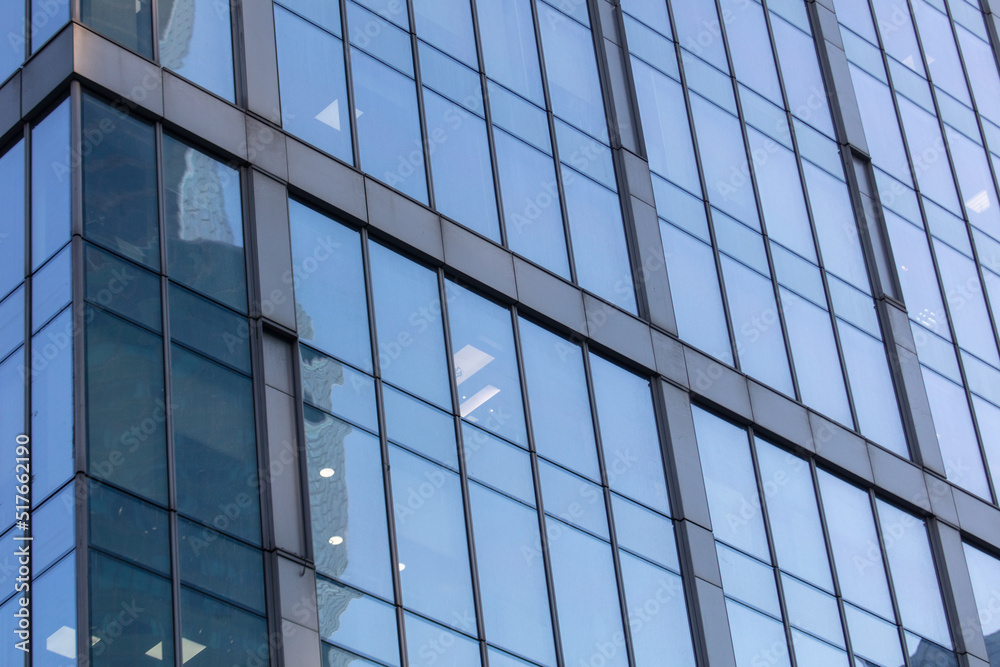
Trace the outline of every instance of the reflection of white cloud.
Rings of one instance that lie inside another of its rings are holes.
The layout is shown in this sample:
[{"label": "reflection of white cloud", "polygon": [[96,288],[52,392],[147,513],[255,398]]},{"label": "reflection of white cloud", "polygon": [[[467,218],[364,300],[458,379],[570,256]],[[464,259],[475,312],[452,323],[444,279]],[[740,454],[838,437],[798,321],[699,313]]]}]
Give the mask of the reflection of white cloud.
[{"label": "reflection of white cloud", "polygon": [[46,650],[66,658],[73,659],[76,654],[76,641],[75,630],[66,626],[62,626],[46,639]]},{"label": "reflection of white cloud", "polygon": [[455,371],[458,386],[460,385],[492,361],[494,357],[478,349],[471,345],[467,345],[454,354]]},{"label": "reflection of white cloud", "polygon": [[966,204],[969,208],[977,213],[982,213],[992,205],[987,191],[983,190],[967,201]]},{"label": "reflection of white cloud", "polygon": [[460,415],[464,418],[501,391],[492,385],[487,385],[460,405]]}]

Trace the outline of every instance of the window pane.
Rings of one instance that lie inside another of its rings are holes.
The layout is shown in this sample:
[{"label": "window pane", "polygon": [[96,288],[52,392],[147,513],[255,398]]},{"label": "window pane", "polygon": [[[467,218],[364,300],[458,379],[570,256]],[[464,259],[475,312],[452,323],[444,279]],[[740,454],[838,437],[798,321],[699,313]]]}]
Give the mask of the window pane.
[{"label": "window pane", "polygon": [[843,648],[845,644],[843,631],[836,598],[787,575],[781,574],[783,593],[790,622],[794,625]]},{"label": "window pane", "polygon": [[71,181],[70,138],[70,105],[67,99],[32,129],[31,172],[31,211],[32,267],[37,268],[68,241],[70,236]]},{"label": "window pane", "polygon": [[[6,406],[0,412],[0,452],[4,462],[0,467],[0,474],[10,480],[14,479],[16,468],[16,436],[24,433],[25,395],[25,385],[22,370],[24,362],[24,351],[22,347],[0,364],[0,405]],[[13,494],[0,494],[0,532],[15,522],[15,499]],[[0,583],[5,575],[0,573]],[[6,597],[0,591],[0,599]],[[11,581],[11,593],[13,590],[13,581]],[[13,548],[7,553],[13,553]],[[4,571],[0,565],[0,572]]]},{"label": "window pane", "polygon": [[462,427],[463,441],[467,472],[470,478],[491,486],[512,496],[531,506],[535,506],[535,494],[530,457],[526,451],[463,421]]},{"label": "window pane", "polygon": [[435,664],[444,667],[476,667],[481,665],[478,642],[463,635],[451,631],[437,624],[427,621],[416,615],[407,613],[405,617],[407,640],[408,664],[412,667],[430,667]]},{"label": "window pane", "polygon": [[665,571],[627,553],[620,552],[621,566],[629,613],[629,620],[636,665],[642,667],[665,664],[671,667],[692,667],[696,665],[681,578],[675,574]]},{"label": "window pane", "polygon": [[442,407],[452,407],[442,324],[442,312],[436,273],[379,244],[369,243],[369,248],[375,319],[378,333],[380,367],[383,378]]},{"label": "window pane", "polygon": [[526,444],[526,434],[520,385],[509,311],[449,282],[449,311],[455,372],[461,416],[469,421],[519,444]]},{"label": "window pane", "polygon": [[415,451],[457,471],[459,469],[457,444],[455,434],[455,423],[452,415],[436,409],[410,396],[387,385],[383,385],[383,401],[388,439]]},{"label": "window pane", "polygon": [[246,373],[250,374],[250,332],[247,319],[171,283],[169,292],[171,338]]},{"label": "window pane", "polygon": [[419,201],[426,203],[428,198],[423,149],[414,81],[370,57],[357,49],[352,47],[351,60],[355,93],[356,116],[361,156],[361,168],[373,176]]},{"label": "window pane", "polygon": [[34,572],[40,572],[70,551],[75,545],[75,507],[76,489],[74,483],[70,483],[59,492],[47,500],[39,507],[33,509],[31,518],[33,523],[32,561],[31,565]]},{"label": "window pane", "polygon": [[605,540],[610,540],[607,512],[603,493],[601,487],[542,460],[539,463],[539,473],[543,502],[547,513],[595,534]]},{"label": "window pane", "polygon": [[770,617],[759,613],[731,600],[727,600],[726,604],[736,659],[736,667],[754,667],[763,655],[767,655],[769,664],[781,667],[789,667],[789,652],[782,624]]},{"label": "window pane", "polygon": [[418,36],[422,38],[470,66],[478,68],[478,64],[470,4],[467,0],[448,0],[444,1],[422,0],[414,0],[413,4]]},{"label": "window pane", "polygon": [[355,651],[396,667],[400,664],[396,617],[393,606],[321,577],[317,581],[320,635],[321,639],[338,643]]},{"label": "window pane", "polygon": [[32,282],[32,327],[35,332],[71,301],[71,262],[70,247],[68,245],[34,274]]},{"label": "window pane", "polygon": [[[7,236],[0,240],[0,299],[24,279],[25,272],[24,250],[25,218],[25,168],[24,143],[20,141],[0,158],[0,200],[4,201],[3,226]],[[5,12],[8,5],[4,5],[0,12]]]},{"label": "window pane", "polygon": [[25,333],[25,305],[24,300],[25,288],[21,287],[0,303],[0,358],[4,358],[13,350],[24,342]]},{"label": "window pane", "polygon": [[37,667],[68,667],[77,665],[76,628],[76,553],[71,553],[52,568],[37,578],[32,587],[32,666]]},{"label": "window pane", "polygon": [[493,79],[537,104],[543,104],[544,100],[530,0],[478,0],[477,8],[486,73]]},{"label": "window pane", "polygon": [[[275,6],[275,24],[282,110],[282,125],[289,132],[348,163],[354,163],[353,155],[343,47],[341,40]],[[339,24],[339,7],[329,2],[315,3],[318,10]]]},{"label": "window pane", "polygon": [[253,659],[254,663],[266,667],[269,663],[269,646],[265,619],[183,587],[181,591],[181,616],[182,646],[186,645],[191,654],[184,664],[205,665],[238,664],[242,661]]},{"label": "window pane", "polygon": [[[722,15],[726,23],[726,36],[735,73],[738,79],[777,104],[783,103],[782,92],[778,82],[774,59],[763,9],[759,4],[743,4],[735,0],[722,0],[720,4]],[[738,20],[732,19],[738,16]]]},{"label": "window pane", "polygon": [[163,141],[163,171],[165,206],[165,220],[168,249],[168,272],[171,278],[243,312],[247,307],[241,192],[239,173],[234,169],[197,150],[165,135]]},{"label": "window pane", "polygon": [[846,616],[854,653],[859,657],[880,666],[897,665],[903,665],[904,661],[900,646],[897,627],[883,620],[854,607],[848,604],[845,608]]},{"label": "window pane", "polygon": [[985,499],[990,499],[990,493],[966,394],[961,387],[925,367],[921,367],[935,428],[949,481]]},{"label": "window pane", "polygon": [[99,310],[88,308],[87,313],[91,319],[86,336],[86,388],[88,397],[101,400],[87,400],[88,455],[91,474],[163,504],[167,503],[167,473],[162,339]]},{"label": "window pane", "polygon": [[519,325],[535,446],[539,454],[593,479],[599,478],[596,443],[582,353],[578,346],[524,319],[519,319]]},{"label": "window pane", "polygon": [[84,24],[115,41],[149,59],[152,59],[152,15],[151,0],[81,0],[81,17]]},{"label": "window pane", "polygon": [[[67,309],[32,338],[31,402],[32,411],[31,430],[32,444],[33,502],[44,498],[73,475],[73,435],[74,413],[73,386],[73,358],[71,309]],[[135,412],[129,418],[135,419]]]},{"label": "window pane", "polygon": [[460,480],[456,474],[394,446],[390,450],[395,519],[398,538],[399,567],[404,604],[415,610],[465,631],[474,632],[476,627],[472,598],[471,577]]},{"label": "window pane", "polygon": [[378,439],[339,420],[305,405],[305,432],[314,554],[318,571],[348,582],[387,598],[392,598],[392,588],[381,451]]},{"label": "window pane", "polygon": [[88,244],[84,250],[85,280],[85,298],[90,302],[158,332],[161,328],[160,277]]},{"label": "window pane", "polygon": [[673,522],[663,516],[613,493],[611,497],[618,544],[620,548],[628,549],[654,562],[679,572],[680,568],[673,528]]},{"label": "window pane", "polygon": [[88,487],[90,544],[113,553],[126,559],[152,568],[165,575],[170,575],[169,525],[167,512],[97,482],[90,482]]},{"label": "window pane", "polygon": [[159,55],[161,64],[229,101],[234,101],[233,53],[230,3],[196,4],[192,5],[182,0],[158,0],[159,20]]},{"label": "window pane", "polygon": [[220,530],[227,531],[255,543],[260,543],[259,498],[257,494],[257,451],[254,425],[253,396],[249,379],[173,345],[171,349],[172,398],[176,464],[178,509]]},{"label": "window pane", "polygon": [[327,0],[279,0],[280,3],[328,31],[340,37],[341,33],[341,20],[339,3],[332,3]]},{"label": "window pane", "polygon": [[289,204],[297,320],[300,338],[325,352],[335,355],[367,371],[372,370],[370,338],[360,234],[312,209],[290,199]]},{"label": "window pane", "polygon": [[724,591],[727,597],[737,600],[780,618],[781,614],[773,568],[734,549],[728,547],[717,541],[716,546]]},{"label": "window pane", "polygon": [[305,402],[357,424],[373,432],[378,432],[378,426],[374,380],[369,376],[353,369],[336,360],[316,352],[301,344],[300,349],[302,389]]},{"label": "window pane", "polygon": [[181,582],[264,613],[263,559],[260,552],[212,530],[184,519],[178,519],[178,548]]}]

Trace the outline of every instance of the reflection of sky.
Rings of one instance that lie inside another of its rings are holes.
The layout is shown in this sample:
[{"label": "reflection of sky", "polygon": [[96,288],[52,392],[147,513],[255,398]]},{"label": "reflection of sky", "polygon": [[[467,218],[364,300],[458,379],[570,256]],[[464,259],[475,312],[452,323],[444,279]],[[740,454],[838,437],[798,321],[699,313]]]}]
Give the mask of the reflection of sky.
[{"label": "reflection of sky", "polygon": [[[177,62],[164,62],[164,65],[204,87],[228,99],[233,100],[233,88],[231,28],[227,3],[197,3],[193,0],[174,0],[168,14],[169,18],[161,28],[161,49],[166,52],[174,51],[181,56]],[[162,48],[166,40],[162,37],[168,37],[172,40],[187,40],[187,49],[178,44],[175,48]]]}]

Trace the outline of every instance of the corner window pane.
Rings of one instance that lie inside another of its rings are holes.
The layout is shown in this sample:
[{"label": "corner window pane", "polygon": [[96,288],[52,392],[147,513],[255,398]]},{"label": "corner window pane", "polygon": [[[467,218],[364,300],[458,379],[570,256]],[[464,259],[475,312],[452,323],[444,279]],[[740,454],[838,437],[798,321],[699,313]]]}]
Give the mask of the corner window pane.
[{"label": "corner window pane", "polygon": [[87,244],[84,251],[85,297],[89,302],[157,332],[161,331],[161,318],[160,277],[102,250]]},{"label": "corner window pane", "polygon": [[76,625],[76,592],[77,582],[75,569],[76,557],[75,551],[69,555],[43,574],[37,577],[32,586],[32,666],[37,667],[69,667],[77,665]]},{"label": "corner window pane", "polygon": [[232,32],[229,2],[201,3],[190,4],[184,0],[158,0],[159,22],[159,54],[161,65],[172,70],[229,101],[234,101],[234,89]]},{"label": "corner window pane", "polygon": [[90,544],[128,560],[154,569],[168,577],[170,571],[169,523],[167,512],[103,484],[91,481],[88,488]]},{"label": "corner window pane", "polygon": [[32,129],[31,172],[31,211],[32,267],[37,268],[69,240],[71,206],[70,106],[67,99]]}]

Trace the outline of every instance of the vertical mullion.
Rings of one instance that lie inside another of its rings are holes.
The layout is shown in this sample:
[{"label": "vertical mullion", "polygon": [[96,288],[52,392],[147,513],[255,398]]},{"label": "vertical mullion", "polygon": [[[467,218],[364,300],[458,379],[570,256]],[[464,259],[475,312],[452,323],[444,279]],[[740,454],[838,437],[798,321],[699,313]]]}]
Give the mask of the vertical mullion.
[{"label": "vertical mullion", "polygon": [[883,562],[892,606],[896,619],[897,628],[904,656],[904,662],[907,667],[920,667],[912,662],[905,638],[905,629],[902,624],[902,618],[896,594],[887,552],[887,546],[883,534],[881,522],[877,507],[877,498],[873,489],[868,489],[867,492],[874,521],[880,554]]},{"label": "vertical mullion", "polygon": [[356,99],[354,91],[351,53],[352,49],[349,38],[349,29],[346,6],[346,0],[340,0],[339,4],[341,24],[341,39],[344,56],[345,78],[347,92],[348,110],[348,119],[352,142],[352,151],[353,165],[359,168],[362,166],[361,161],[356,112]]},{"label": "vertical mullion", "polygon": [[528,440],[529,454],[532,471],[536,513],[538,517],[544,570],[546,579],[557,665],[565,665],[561,634],[559,625],[551,557],[548,545],[548,534],[541,487],[540,468],[530,411],[530,400],[528,394],[527,377],[520,331],[519,313],[515,305],[512,320],[516,354]]}]

